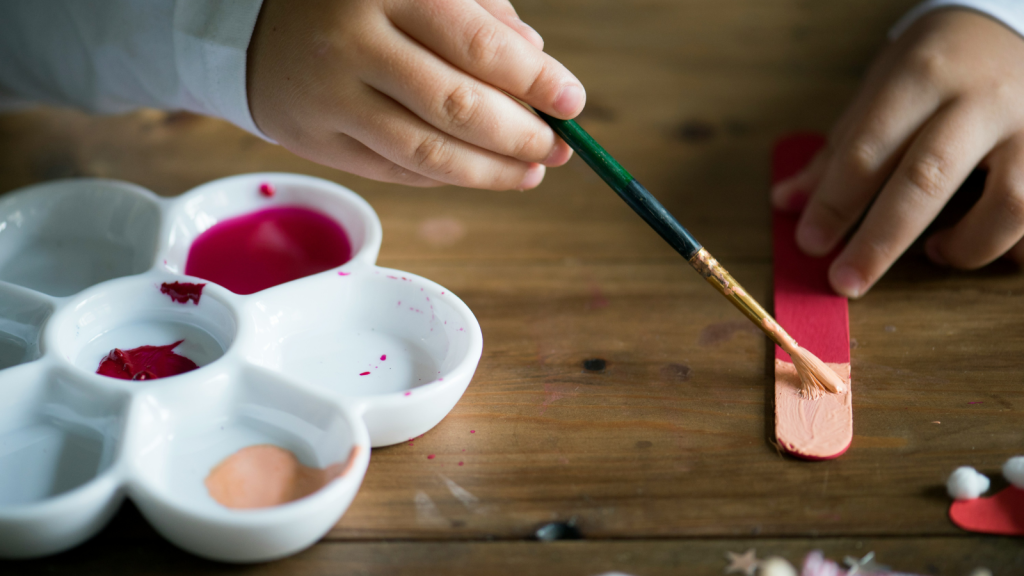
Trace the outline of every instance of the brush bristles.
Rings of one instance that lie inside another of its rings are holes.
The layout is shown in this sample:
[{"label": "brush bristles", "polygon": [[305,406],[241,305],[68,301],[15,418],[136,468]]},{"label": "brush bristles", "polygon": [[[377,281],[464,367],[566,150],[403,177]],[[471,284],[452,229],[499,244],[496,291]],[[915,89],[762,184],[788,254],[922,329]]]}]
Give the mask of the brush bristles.
[{"label": "brush bristles", "polygon": [[816,356],[807,350],[794,343],[786,351],[791,357],[801,382],[802,392],[806,397],[814,399],[825,393],[839,394],[846,391],[846,383],[838,374]]}]

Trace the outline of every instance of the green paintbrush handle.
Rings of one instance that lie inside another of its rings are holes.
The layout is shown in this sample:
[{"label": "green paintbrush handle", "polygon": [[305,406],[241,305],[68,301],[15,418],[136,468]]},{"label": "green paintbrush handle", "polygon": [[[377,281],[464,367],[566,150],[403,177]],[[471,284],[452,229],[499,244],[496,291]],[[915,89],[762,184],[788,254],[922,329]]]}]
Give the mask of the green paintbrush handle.
[{"label": "green paintbrush handle", "polygon": [[538,114],[618,195],[662,237],[685,258],[689,260],[701,249],[701,245],[660,203],[652,194],[648,191],[585,131],[574,120],[561,120],[537,111]]}]

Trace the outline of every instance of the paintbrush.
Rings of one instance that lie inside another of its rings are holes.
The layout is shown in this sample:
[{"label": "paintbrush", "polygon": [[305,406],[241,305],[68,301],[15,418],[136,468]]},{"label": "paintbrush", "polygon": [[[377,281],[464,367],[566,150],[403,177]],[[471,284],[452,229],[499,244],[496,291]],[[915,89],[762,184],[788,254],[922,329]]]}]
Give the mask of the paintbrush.
[{"label": "paintbrush", "polygon": [[846,391],[846,382],[816,356],[798,344],[697,240],[663,207],[661,203],[574,121],[554,118],[537,110],[539,116],[640,216],[665,240],[689,262],[691,266],[763,331],[773,341],[791,356],[800,380],[803,394],[814,399],[824,392],[839,393]]}]

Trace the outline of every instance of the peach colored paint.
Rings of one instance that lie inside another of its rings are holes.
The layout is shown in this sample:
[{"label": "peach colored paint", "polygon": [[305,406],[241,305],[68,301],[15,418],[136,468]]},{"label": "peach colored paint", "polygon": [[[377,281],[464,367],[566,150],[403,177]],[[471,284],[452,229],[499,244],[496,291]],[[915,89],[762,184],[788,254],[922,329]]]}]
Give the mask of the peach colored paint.
[{"label": "peach colored paint", "polygon": [[784,450],[793,454],[814,459],[826,459],[836,457],[846,451],[852,440],[852,396],[850,382],[850,363],[825,363],[847,382],[844,392],[836,394],[824,394],[812,400],[801,393],[801,384],[794,364],[776,359],[775,364],[775,425],[777,441]]},{"label": "peach colored paint", "polygon": [[291,451],[272,445],[264,444],[245,447],[230,456],[217,465],[206,478],[205,484],[211,497],[225,507],[239,509],[263,508],[284,504],[307,496],[317,491],[334,479],[345,475],[353,465],[359,450],[358,446],[353,447],[346,461],[333,464],[324,469],[308,467],[300,463]]}]

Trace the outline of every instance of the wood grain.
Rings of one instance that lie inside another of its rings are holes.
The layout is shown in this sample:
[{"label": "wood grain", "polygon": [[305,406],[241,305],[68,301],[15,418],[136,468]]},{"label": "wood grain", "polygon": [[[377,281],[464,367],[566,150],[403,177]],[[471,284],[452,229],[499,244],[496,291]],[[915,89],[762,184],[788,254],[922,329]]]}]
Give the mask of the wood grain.
[{"label": "wood grain", "polygon": [[[410,444],[375,450],[363,487],[352,506],[325,542],[290,560],[241,570],[197,561],[162,543],[129,506],[97,540],[56,559],[0,565],[1,573],[135,573],[200,572],[413,574],[429,571],[453,574],[593,574],[614,569],[640,574],[721,573],[724,551],[751,547],[796,559],[818,546],[835,556],[871,549],[899,569],[959,575],[980,564],[1018,574],[1023,563],[1020,540],[966,536],[948,522],[943,481],[956,466],[970,464],[997,479],[999,465],[1024,447],[1024,297],[1024,278],[1002,263],[972,274],[939,270],[912,249],[865,299],[850,304],[853,372],[856,376],[855,436],[849,453],[836,461],[810,464],[781,457],[771,444],[771,354],[761,337],[576,158],[534,191],[494,193],[450,188],[419,190],[371,182],[312,164],[214,119],[149,111],[102,119],[67,110],[37,109],[0,117],[0,192],[59,177],[94,176],[126,179],[171,196],[214,178],[251,171],[292,171],[324,177],[354,188],[376,208],[385,228],[380,264],[419,273],[450,288],[474,310],[484,330],[485,354],[466,396],[438,427]],[[826,130],[845,105],[889,26],[914,0],[811,2],[799,0],[668,1],[524,0],[515,6],[546,38],[548,51],[567,64],[588,86],[589,104],[580,122],[679,218],[761,302],[770,302],[771,252],[767,192],[770,144],[782,133],[797,129]],[[585,541],[549,545],[526,541],[544,522],[575,520]],[[587,359],[604,359],[604,370],[585,370]]]}]

